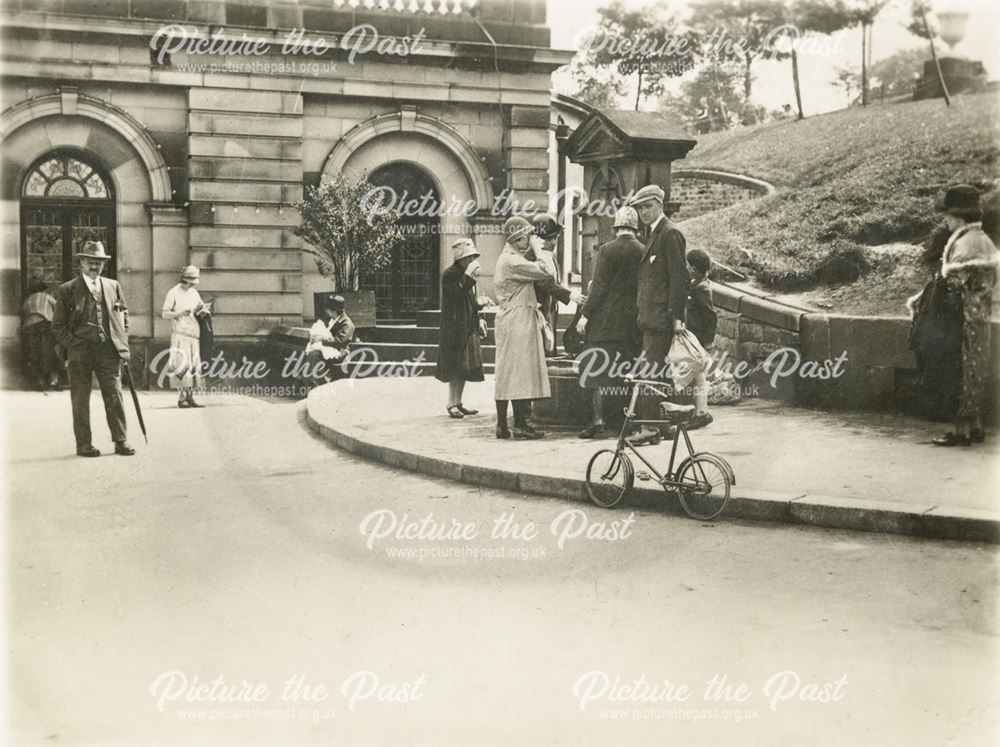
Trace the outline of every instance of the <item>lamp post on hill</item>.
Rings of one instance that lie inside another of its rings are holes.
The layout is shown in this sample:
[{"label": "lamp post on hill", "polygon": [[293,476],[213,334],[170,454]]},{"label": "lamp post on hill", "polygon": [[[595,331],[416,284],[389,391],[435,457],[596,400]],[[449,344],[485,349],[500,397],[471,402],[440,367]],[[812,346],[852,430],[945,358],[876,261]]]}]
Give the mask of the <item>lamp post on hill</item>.
[{"label": "lamp post on hill", "polygon": [[[931,46],[932,60],[925,64],[923,75],[914,91],[914,99],[918,100],[943,95],[947,105],[951,103],[950,93],[976,88],[986,81],[985,69],[980,61],[969,60],[955,50],[955,46],[964,38],[970,14],[963,0],[936,0],[933,7],[924,0],[916,0],[913,9],[916,28],[911,25],[911,30],[928,39]],[[936,34],[949,46],[946,56],[939,58],[934,43],[935,34],[928,20],[928,14],[932,12],[937,22]]]}]

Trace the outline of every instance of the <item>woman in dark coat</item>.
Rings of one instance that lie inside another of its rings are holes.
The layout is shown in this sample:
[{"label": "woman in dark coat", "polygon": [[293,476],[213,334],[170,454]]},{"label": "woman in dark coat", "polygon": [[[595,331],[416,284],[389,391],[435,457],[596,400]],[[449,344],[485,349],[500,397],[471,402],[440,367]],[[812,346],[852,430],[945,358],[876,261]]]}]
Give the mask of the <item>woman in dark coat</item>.
[{"label": "woman in dark coat", "polygon": [[450,417],[459,419],[467,415],[478,414],[477,410],[465,408],[461,401],[466,381],[484,381],[481,341],[486,335],[486,323],[480,317],[476,289],[476,281],[480,268],[478,251],[471,239],[460,239],[452,245],[455,261],[442,275],[441,323],[436,378],[449,384],[449,396],[447,410]]}]

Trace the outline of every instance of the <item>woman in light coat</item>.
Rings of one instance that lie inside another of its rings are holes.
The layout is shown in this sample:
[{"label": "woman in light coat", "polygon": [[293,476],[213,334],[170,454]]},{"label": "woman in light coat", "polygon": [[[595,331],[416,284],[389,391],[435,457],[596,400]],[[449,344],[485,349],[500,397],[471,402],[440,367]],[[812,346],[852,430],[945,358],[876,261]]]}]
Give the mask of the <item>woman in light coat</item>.
[{"label": "woman in light coat", "polygon": [[[555,284],[542,262],[525,258],[533,228],[525,218],[514,216],[505,221],[504,231],[507,241],[498,259],[493,278],[499,305],[495,326],[496,345],[495,392],[497,416],[496,438],[540,439],[544,434],[527,423],[531,400],[551,397],[543,341],[543,322],[535,292],[535,281],[547,281],[549,293],[565,303],[583,300],[581,296]],[[515,421],[513,430],[508,430],[507,419],[508,401],[512,401]]]},{"label": "woman in light coat", "polygon": [[198,408],[203,406],[194,400],[193,392],[198,383],[201,364],[200,349],[200,326],[196,316],[207,308],[195,286],[199,283],[200,273],[197,267],[191,265],[184,268],[179,283],[168,291],[162,309],[162,317],[172,321],[172,331],[168,364],[171,386],[179,392],[178,408]]}]

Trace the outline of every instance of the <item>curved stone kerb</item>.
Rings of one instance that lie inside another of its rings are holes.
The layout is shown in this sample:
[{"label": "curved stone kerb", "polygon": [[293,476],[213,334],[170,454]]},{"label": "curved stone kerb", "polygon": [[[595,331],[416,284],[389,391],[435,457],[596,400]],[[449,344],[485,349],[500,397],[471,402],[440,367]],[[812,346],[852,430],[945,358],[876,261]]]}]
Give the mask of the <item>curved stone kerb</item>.
[{"label": "curved stone kerb", "polygon": [[323,169],[323,174],[331,176],[342,172],[350,156],[364,144],[375,138],[389,133],[412,132],[429,138],[443,145],[461,162],[470,188],[479,210],[488,210],[494,202],[494,195],[488,173],[474,147],[450,126],[438,119],[417,113],[402,111],[377,116],[356,125],[344,135],[331,152]]}]

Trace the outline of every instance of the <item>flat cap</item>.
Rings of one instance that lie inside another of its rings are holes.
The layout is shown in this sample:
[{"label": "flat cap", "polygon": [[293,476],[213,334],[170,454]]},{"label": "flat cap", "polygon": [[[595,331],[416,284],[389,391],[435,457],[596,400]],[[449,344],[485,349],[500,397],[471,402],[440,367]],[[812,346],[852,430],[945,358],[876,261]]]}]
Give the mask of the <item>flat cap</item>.
[{"label": "flat cap", "polygon": [[665,194],[664,190],[655,184],[651,184],[641,188],[637,191],[629,202],[629,206],[635,207],[649,201],[654,200],[662,204],[664,200]]}]

